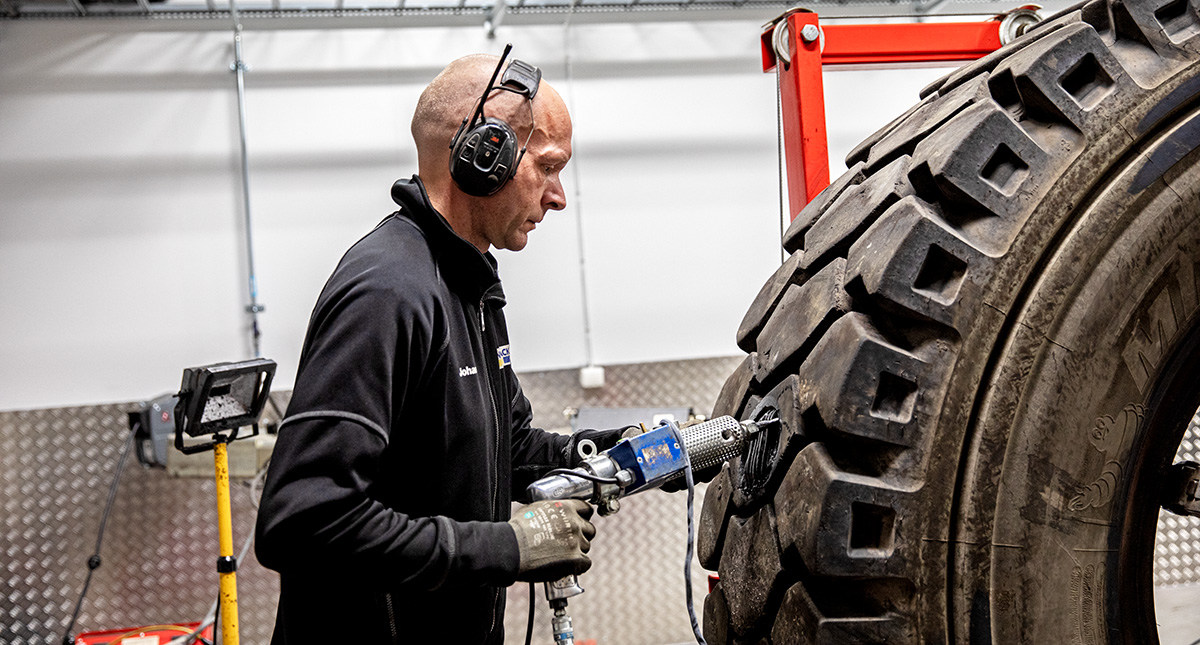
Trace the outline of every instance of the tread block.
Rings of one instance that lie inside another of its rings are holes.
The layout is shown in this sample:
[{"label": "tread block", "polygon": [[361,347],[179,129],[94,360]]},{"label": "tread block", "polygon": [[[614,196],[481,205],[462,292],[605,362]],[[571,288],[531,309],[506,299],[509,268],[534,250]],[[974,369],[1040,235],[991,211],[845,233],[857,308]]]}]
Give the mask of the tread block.
[{"label": "tread block", "polygon": [[919,95],[923,98],[935,92],[945,95],[973,78],[992,71],[1005,59],[1038,40],[1030,36],[1036,33],[1040,38],[1042,34],[1082,21],[1081,12],[1077,10],[1062,14],[1038,24],[1033,30],[1003,47],[963,66],[922,89]]},{"label": "tread block", "polygon": [[844,290],[846,261],[840,257],[836,259],[803,284],[789,286],[780,300],[775,312],[763,327],[757,338],[758,356],[755,377],[760,382],[768,382],[782,364],[812,347],[823,330],[851,307],[851,300]]},{"label": "tread block", "polygon": [[823,214],[833,202],[849,188],[862,183],[865,179],[864,165],[861,161],[854,164],[842,175],[836,179],[809,202],[793,220],[783,235],[783,247],[788,251],[794,253],[800,250],[804,242],[804,235],[810,228]]},{"label": "tread block", "polygon": [[992,273],[993,260],[974,248],[917,197],[903,199],[881,217],[852,247],[848,255],[846,275],[847,284],[858,281],[866,293],[880,300],[885,308],[941,323],[962,332],[971,324],[975,304]]},{"label": "tread block", "polygon": [[860,162],[867,162],[873,148],[885,139],[891,137],[892,133],[899,128],[906,126],[915,113],[927,110],[930,103],[938,97],[931,95],[922,95],[921,101],[909,108],[905,113],[893,120],[860,143],[849,151],[845,160],[847,168]]},{"label": "tread block", "polygon": [[711,417],[714,418],[727,415],[740,419],[742,410],[749,396],[749,392],[753,377],[752,365],[756,363],[756,356],[752,353],[744,359],[727,379],[717,397]]},{"label": "tread block", "polygon": [[806,439],[802,416],[804,412],[812,407],[811,388],[796,375],[791,375],[776,387],[768,396],[774,398],[782,428],[780,437],[781,453],[786,453],[799,448],[792,444],[803,443]]},{"label": "tread block", "polygon": [[930,364],[885,340],[862,313],[850,313],[835,321],[800,368],[799,375],[814,391],[814,399],[821,418],[828,427],[845,434],[873,439],[899,446],[912,447],[920,443],[919,431],[923,416],[914,412],[919,406],[923,381],[933,382]]},{"label": "tread block", "polygon": [[1026,115],[1042,120],[1068,123],[1082,131],[1088,131],[1090,125],[1107,130],[1112,124],[1095,122],[1091,118],[1105,98],[1133,82],[1090,24],[1076,23],[1058,30],[1012,56],[997,67],[991,78],[996,93],[1002,96],[1005,92],[1004,86],[1010,84],[1019,96],[1019,106],[1005,106],[1019,118]]},{"label": "tread block", "polygon": [[1189,5],[1188,0],[1173,0],[1154,10],[1154,15],[1168,38],[1174,43],[1179,44],[1200,33],[1200,20],[1197,16],[1197,9]]},{"label": "tread block", "polygon": [[799,557],[812,574],[820,576],[851,577],[894,577],[914,579],[917,565],[909,559],[904,524],[906,515],[901,511],[908,495],[899,489],[888,487],[876,478],[844,472],[838,469],[821,444],[810,444],[799,453],[781,483],[774,499],[780,543],[785,557]]},{"label": "tread block", "polygon": [[769,610],[769,600],[782,594],[782,567],[774,511],[769,504],[747,518],[732,517],[728,522],[727,535],[720,561],[719,573],[729,611],[729,624],[735,638],[747,637],[760,627]]},{"label": "tread block", "polygon": [[1200,50],[1200,42],[1195,36],[1200,35],[1200,10],[1187,0],[1114,0],[1112,7],[1113,25],[1119,36],[1147,45],[1161,54],[1169,54],[1172,50],[1183,49],[1194,52]]},{"label": "tread block", "polygon": [[[1112,29],[1112,19],[1110,13],[1109,0],[1087,0],[1078,7],[1080,14],[1080,21],[1091,25],[1099,32],[1110,32]],[[1038,24],[1031,32],[1036,33],[1036,28],[1041,26]]]},{"label": "tread block", "polygon": [[973,105],[957,115],[917,145],[913,157],[913,169],[909,176],[920,194],[931,202],[947,201],[943,213],[955,219],[951,223],[962,227],[965,237],[974,245],[993,255],[1000,255],[1006,251],[1024,220],[1024,216],[1041,197],[1053,179],[1050,172],[1052,159],[1025,133],[999,105],[990,102]]},{"label": "tread block", "polygon": [[866,166],[867,172],[873,172],[879,167],[904,154],[911,154],[918,141],[970,105],[990,97],[984,77],[974,78],[935,101],[927,99],[901,123],[871,147]]},{"label": "tread block", "polygon": [[788,285],[802,282],[807,279],[807,274],[799,268],[803,252],[798,251],[790,256],[763,286],[743,318],[737,333],[737,344],[743,351],[752,352],[756,349],[757,336],[778,303]]},{"label": "tread block", "polygon": [[705,492],[696,539],[697,556],[702,567],[711,571],[717,571],[724,542],[733,488],[730,478],[730,470],[728,464],[724,464],[718,474],[709,484]]},{"label": "tread block", "polygon": [[914,191],[907,178],[910,160],[909,156],[901,156],[868,177],[860,184],[847,190],[832,203],[827,211],[804,235],[805,254],[801,262],[801,268],[811,269],[822,265],[845,248],[882,213],[893,204]]},{"label": "tread block", "polygon": [[886,643],[896,645],[916,642],[914,631],[908,622],[893,614],[878,616],[825,616],[801,583],[789,588],[786,593],[771,633],[772,645],[841,645],[849,643]]},{"label": "tread block", "polygon": [[726,645],[730,644],[729,621],[729,611],[721,583],[719,581],[705,599],[702,618],[705,641],[714,645]]}]

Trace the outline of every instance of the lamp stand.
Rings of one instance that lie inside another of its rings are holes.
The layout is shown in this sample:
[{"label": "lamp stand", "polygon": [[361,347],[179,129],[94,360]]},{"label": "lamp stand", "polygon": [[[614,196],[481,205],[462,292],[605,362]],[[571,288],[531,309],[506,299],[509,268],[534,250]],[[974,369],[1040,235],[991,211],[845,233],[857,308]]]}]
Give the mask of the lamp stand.
[{"label": "lamp stand", "polygon": [[222,645],[239,645],[236,576],[237,562],[233,552],[233,543],[227,446],[228,440],[225,436],[218,434],[214,443],[214,457],[219,539],[219,556],[217,563],[220,587],[219,606],[221,618]]}]

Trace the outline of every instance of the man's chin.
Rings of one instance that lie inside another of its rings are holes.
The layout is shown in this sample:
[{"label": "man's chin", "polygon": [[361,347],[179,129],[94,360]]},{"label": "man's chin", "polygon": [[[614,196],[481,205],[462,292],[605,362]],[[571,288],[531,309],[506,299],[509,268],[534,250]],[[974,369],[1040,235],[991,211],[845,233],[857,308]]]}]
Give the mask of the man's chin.
[{"label": "man's chin", "polygon": [[509,250],[515,252],[521,251],[528,243],[528,233],[517,233],[508,240],[505,246],[506,250]]}]

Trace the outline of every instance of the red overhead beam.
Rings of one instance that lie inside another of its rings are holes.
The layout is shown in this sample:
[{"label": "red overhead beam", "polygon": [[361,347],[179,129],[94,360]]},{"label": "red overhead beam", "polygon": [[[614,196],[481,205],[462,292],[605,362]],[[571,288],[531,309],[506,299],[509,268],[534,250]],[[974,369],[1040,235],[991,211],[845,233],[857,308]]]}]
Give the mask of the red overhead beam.
[{"label": "red overhead beam", "polygon": [[970,23],[941,23],[830,25],[824,27],[825,47],[822,53],[823,65],[932,62],[974,60],[1000,48],[999,21]]},{"label": "red overhead beam", "polygon": [[782,16],[764,31],[761,38],[764,71],[775,70],[780,62],[776,47],[788,54],[779,71],[779,79],[790,218],[794,218],[807,203],[829,184],[829,171],[822,74],[823,65],[867,65],[965,61],[979,58],[1001,47],[1000,20],[965,23],[864,24],[819,26],[818,14],[797,9]]}]

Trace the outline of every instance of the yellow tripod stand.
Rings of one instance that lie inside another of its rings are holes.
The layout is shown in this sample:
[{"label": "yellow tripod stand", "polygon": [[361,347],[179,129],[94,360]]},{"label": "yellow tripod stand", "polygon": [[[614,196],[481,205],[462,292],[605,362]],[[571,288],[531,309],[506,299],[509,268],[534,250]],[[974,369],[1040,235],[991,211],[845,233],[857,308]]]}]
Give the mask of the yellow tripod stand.
[{"label": "yellow tripod stand", "polygon": [[[219,607],[223,645],[239,645],[236,578],[237,560],[233,552],[232,520],[229,478],[228,443],[240,438],[248,438],[258,434],[257,422],[265,405],[276,364],[269,359],[254,359],[237,363],[222,363],[185,370],[175,414],[176,426],[175,447],[186,455],[213,449],[214,459],[218,522],[219,554],[217,565],[220,586]],[[193,437],[212,435],[212,441],[199,444],[184,444],[183,434]],[[239,429],[252,424],[253,432],[239,436]]]}]

